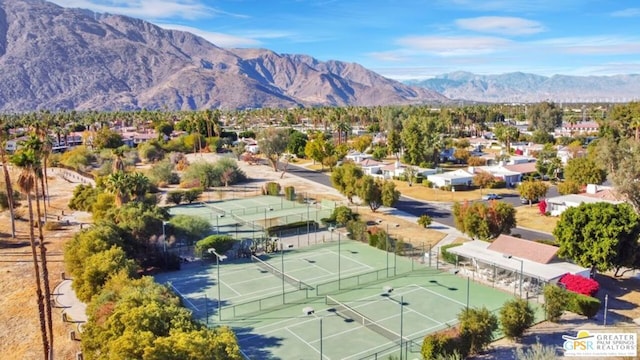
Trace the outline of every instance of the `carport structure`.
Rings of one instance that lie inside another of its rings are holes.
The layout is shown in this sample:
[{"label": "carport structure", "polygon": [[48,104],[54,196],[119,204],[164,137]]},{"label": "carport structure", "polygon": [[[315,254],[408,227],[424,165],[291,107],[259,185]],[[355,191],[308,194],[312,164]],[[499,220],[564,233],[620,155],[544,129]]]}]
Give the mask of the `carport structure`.
[{"label": "carport structure", "polygon": [[464,243],[460,246],[449,248],[449,252],[456,255],[457,265],[461,273],[476,280],[488,283],[498,287],[507,289],[522,297],[536,296],[540,294],[544,284],[558,281],[561,276],[568,273],[589,277],[589,269],[559,259],[556,254],[559,248],[553,246],[506,235],[501,235],[492,242],[488,242],[477,240]]}]

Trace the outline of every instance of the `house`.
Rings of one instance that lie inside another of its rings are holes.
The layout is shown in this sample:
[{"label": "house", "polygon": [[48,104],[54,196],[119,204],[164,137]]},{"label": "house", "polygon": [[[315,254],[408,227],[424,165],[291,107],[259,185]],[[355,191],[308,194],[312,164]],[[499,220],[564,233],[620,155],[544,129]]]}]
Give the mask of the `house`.
[{"label": "house", "polygon": [[515,292],[522,288],[522,293],[536,294],[540,292],[544,284],[558,281],[563,275],[570,273],[588,278],[591,270],[559,259],[557,255],[558,247],[502,234],[492,242],[476,240],[464,243],[460,246],[449,248],[449,252],[457,256],[457,264],[465,275],[492,283],[497,286],[510,288]]},{"label": "house", "polygon": [[350,160],[356,163],[359,163],[366,159],[371,159],[372,155],[359,152],[359,151],[354,150],[350,150],[345,157],[346,160]]},{"label": "house", "polygon": [[562,163],[566,165],[566,164],[570,159],[582,157],[586,156],[586,149],[581,148],[576,150],[569,148],[571,147],[565,146],[561,146],[560,148],[559,146],[557,153],[557,157],[561,159]]},{"label": "house", "polygon": [[473,178],[473,174],[461,169],[459,169],[454,171],[441,173],[442,174],[432,174],[427,176],[428,181],[434,184],[434,186],[440,187],[447,186],[471,186]]},{"label": "house", "polygon": [[547,207],[547,211],[553,216],[560,216],[564,211],[570,207],[576,207],[584,203],[590,203],[607,202],[613,204],[623,203],[623,201],[617,200],[617,196],[613,195],[612,189],[608,189],[604,187],[600,187],[596,185],[591,184],[587,186],[587,192],[583,194],[572,194],[559,196],[546,199]]},{"label": "house", "polygon": [[516,164],[512,165],[504,165],[503,168],[510,171],[514,172],[519,173],[522,175],[520,179],[521,181],[523,176],[532,174],[536,172],[537,172],[536,166],[536,162],[534,160],[533,162],[529,162]]},{"label": "house", "polygon": [[599,124],[594,121],[584,121],[573,124],[564,122],[561,127],[555,130],[555,134],[558,136],[571,136],[579,134],[594,134],[599,132]]},{"label": "house", "polygon": [[365,175],[378,175],[382,174],[381,168],[385,166],[386,165],[382,163],[372,159],[364,159],[364,160],[358,163],[357,163],[362,169]]},{"label": "house", "polygon": [[478,171],[482,171],[486,172],[490,174],[495,178],[503,180],[507,185],[507,187],[513,187],[516,183],[520,182],[522,178],[522,174],[520,172],[512,171],[508,169],[501,165],[491,166],[469,167],[468,172],[475,175]]}]

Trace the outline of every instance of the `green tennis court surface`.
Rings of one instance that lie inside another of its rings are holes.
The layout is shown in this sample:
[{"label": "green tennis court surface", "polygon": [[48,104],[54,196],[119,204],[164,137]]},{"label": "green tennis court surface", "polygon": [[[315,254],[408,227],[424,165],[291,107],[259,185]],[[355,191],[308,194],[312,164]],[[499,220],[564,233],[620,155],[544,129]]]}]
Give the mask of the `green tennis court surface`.
[{"label": "green tennis court surface", "polygon": [[457,314],[467,306],[485,306],[495,312],[511,295],[405,258],[356,242],[343,239],[336,241],[259,257],[265,264],[247,259],[220,262],[218,268],[215,261],[193,264],[178,272],[160,274],[156,278],[159,283],[170,283],[198,319],[210,326],[227,325],[234,329],[245,357],[251,359],[316,359],[321,357],[325,359],[385,359],[390,355],[399,356],[402,347],[402,358],[412,359],[418,358],[423,336],[455,324]]}]

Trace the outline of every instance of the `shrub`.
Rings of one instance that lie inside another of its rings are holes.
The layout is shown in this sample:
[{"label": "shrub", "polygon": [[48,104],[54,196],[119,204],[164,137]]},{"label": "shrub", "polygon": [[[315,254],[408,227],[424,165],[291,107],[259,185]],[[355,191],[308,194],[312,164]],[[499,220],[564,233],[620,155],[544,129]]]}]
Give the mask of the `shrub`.
[{"label": "shrub", "polygon": [[281,188],[280,184],[275,182],[267,182],[264,186],[262,191],[263,195],[279,196]]},{"label": "shrub", "polygon": [[513,299],[515,300],[507,301],[500,310],[500,325],[502,330],[506,337],[511,338],[517,338],[521,337],[525,330],[533,324],[534,318],[534,312],[526,300],[522,299]]},{"label": "shrub", "polygon": [[94,203],[96,202],[97,198],[101,191],[89,184],[87,185],[80,184],[74,189],[72,197],[68,205],[70,209],[74,210],[87,211],[91,211]]},{"label": "shrub", "polygon": [[62,230],[64,228],[61,222],[55,221],[47,221],[45,224],[44,229],[48,231]]},{"label": "shrub", "polygon": [[358,220],[352,220],[347,222],[346,226],[348,233],[348,237],[353,240],[364,242],[368,240],[367,237],[368,233],[367,232],[367,226],[365,222]]},{"label": "shrub", "polygon": [[211,235],[197,242],[195,246],[195,251],[203,258],[211,258],[215,255],[208,253],[207,249],[214,249],[219,254],[223,254],[228,251],[232,249],[235,242],[232,236],[226,235]]},{"label": "shrub", "polygon": [[292,186],[287,186],[284,188],[285,198],[286,199],[292,201],[296,199],[295,188]]},{"label": "shrub", "polygon": [[462,244],[458,243],[456,244],[451,244],[443,245],[440,249],[443,260],[449,263],[454,264],[456,263],[456,255],[453,254],[447,251],[451,248],[462,245]]},{"label": "shrub", "polygon": [[578,293],[568,292],[568,299],[566,307],[566,310],[570,311],[577,314],[585,316],[588,318],[593,318],[598,312],[600,308],[601,304],[599,299]]},{"label": "shrub", "polygon": [[575,293],[582,294],[588,296],[595,296],[595,295],[599,289],[599,285],[597,281],[593,279],[587,278],[578,275],[568,274],[570,273],[564,275],[560,278],[559,283],[563,284],[567,290],[571,291]]},{"label": "shrub", "polygon": [[485,306],[481,308],[469,308],[462,311],[458,316],[460,324],[461,339],[464,341],[458,346],[468,344],[469,353],[478,353],[484,350],[491,342],[493,338],[493,333],[498,327],[498,321],[496,316],[489,311]]},{"label": "shrub", "polygon": [[497,179],[489,185],[489,188],[494,189],[504,188],[506,187],[506,183],[504,180],[500,179]]},{"label": "shrub", "polygon": [[307,221],[299,221],[287,224],[281,225],[277,225],[269,227],[266,231],[269,236],[274,236],[279,234],[287,230],[293,230],[302,228],[307,229],[308,227],[313,228],[317,228],[317,223],[311,220]]},{"label": "shrub", "polygon": [[445,333],[440,332],[427,335],[424,339],[421,350],[422,357],[425,359],[434,359],[440,356],[444,356],[450,354],[449,350],[453,342],[453,338]]},{"label": "shrub", "polygon": [[199,188],[194,188],[196,189],[190,189],[183,192],[183,196],[184,200],[188,202],[190,204],[198,199],[203,192],[203,190]]},{"label": "shrub", "polygon": [[429,188],[433,187],[433,183],[427,179],[425,178],[426,179],[422,179],[422,185],[426,187],[430,187]]},{"label": "shrub", "polygon": [[417,221],[418,225],[422,226],[425,228],[427,228],[432,222],[432,218],[426,214],[424,214],[420,216]]},{"label": "shrub", "polygon": [[182,201],[184,197],[185,193],[184,191],[171,191],[167,193],[167,202],[177,205],[179,205]]},{"label": "shrub", "polygon": [[543,290],[545,300],[544,307],[546,319],[553,322],[558,322],[563,313],[564,309],[566,308],[567,300],[568,296],[566,290],[565,290],[554,284],[547,284]]}]

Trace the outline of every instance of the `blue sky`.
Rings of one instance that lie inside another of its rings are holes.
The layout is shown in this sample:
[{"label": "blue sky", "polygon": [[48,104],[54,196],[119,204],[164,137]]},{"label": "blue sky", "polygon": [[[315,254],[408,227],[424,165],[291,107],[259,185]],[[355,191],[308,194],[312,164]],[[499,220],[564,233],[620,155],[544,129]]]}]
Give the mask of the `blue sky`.
[{"label": "blue sky", "polygon": [[278,53],[306,54],[323,61],[336,60],[358,63],[385,76],[396,79],[422,79],[453,71],[466,71],[482,74],[498,74],[517,71],[550,76],[556,74],[579,75],[603,75],[640,73],[640,1],[633,0],[323,0],[53,0],[64,7],[77,7],[141,18],[166,28],[185,30],[201,36],[221,47],[267,48]]}]

